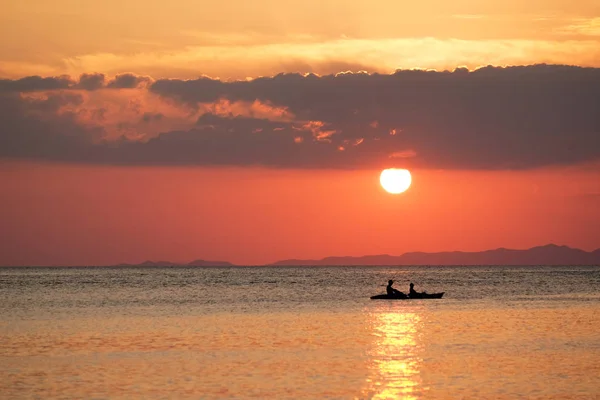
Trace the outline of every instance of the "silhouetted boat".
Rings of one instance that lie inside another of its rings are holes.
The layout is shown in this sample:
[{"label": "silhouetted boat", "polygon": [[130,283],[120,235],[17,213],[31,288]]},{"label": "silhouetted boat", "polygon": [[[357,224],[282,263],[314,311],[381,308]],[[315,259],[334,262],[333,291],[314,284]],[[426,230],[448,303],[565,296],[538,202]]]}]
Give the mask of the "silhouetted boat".
[{"label": "silhouetted boat", "polygon": [[426,293],[422,293],[416,296],[403,296],[383,294],[370,297],[370,298],[375,300],[379,299],[386,300],[398,300],[421,299],[438,299],[442,298],[445,292],[438,293],[434,293],[430,294]]}]

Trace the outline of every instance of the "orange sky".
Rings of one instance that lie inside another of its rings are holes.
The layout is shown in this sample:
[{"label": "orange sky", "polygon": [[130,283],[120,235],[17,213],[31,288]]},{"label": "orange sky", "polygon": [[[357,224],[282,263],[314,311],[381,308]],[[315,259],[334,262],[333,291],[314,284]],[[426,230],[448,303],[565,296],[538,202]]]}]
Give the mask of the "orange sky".
[{"label": "orange sky", "polygon": [[519,248],[554,242],[591,250],[597,248],[600,235],[600,184],[596,168],[547,169],[517,172],[413,171],[413,187],[402,196],[384,193],[378,182],[379,171],[283,171],[259,169],[152,168],[82,167],[24,163],[4,163],[2,167],[0,192],[4,205],[0,210],[3,249],[2,264],[106,264],[152,260],[188,261],[198,258],[257,264],[288,258],[319,258],[330,255],[399,254],[406,251],[482,250],[501,246]]},{"label": "orange sky", "polygon": [[[320,258],[333,255],[398,254],[408,251],[476,250],[501,247],[524,248],[552,242],[590,250],[600,247],[600,122],[597,112],[600,102],[600,3],[596,0],[501,0],[481,1],[315,0],[289,1],[107,0],[97,3],[78,0],[4,0],[0,17],[0,223],[0,265],[60,265],[132,263],[149,259],[187,262],[199,258],[254,265],[289,258]],[[476,69],[484,65],[522,66],[541,63],[594,67],[589,69],[479,69],[479,73],[424,76],[392,73],[397,69]],[[380,170],[392,166],[410,167],[414,185],[403,195],[386,194],[379,185]],[[314,73],[321,77],[294,75],[260,80],[283,72]],[[351,74],[323,77],[345,71],[379,73],[384,75]],[[48,79],[21,80],[34,74]],[[133,83],[118,79],[128,72]],[[217,79],[191,81],[201,75]]]},{"label": "orange sky", "polygon": [[595,0],[494,0],[475,2],[471,0],[444,1],[355,0],[351,2],[338,0],[254,0],[232,0],[224,2],[197,0],[107,0],[100,2],[72,0],[6,0],[0,18],[0,76],[15,78],[26,75],[76,75],[86,72],[118,73],[125,72],[162,77],[190,78],[203,74],[224,79],[240,79],[283,72],[335,73],[341,70],[390,72],[398,68],[453,68],[459,65],[467,66],[528,64],[540,62],[600,66],[600,3]]}]

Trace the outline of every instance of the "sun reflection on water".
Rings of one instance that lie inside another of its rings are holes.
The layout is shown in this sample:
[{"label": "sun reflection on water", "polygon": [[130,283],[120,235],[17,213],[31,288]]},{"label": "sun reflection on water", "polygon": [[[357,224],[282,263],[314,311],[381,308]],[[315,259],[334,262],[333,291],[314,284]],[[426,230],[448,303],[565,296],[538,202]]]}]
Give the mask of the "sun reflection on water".
[{"label": "sun reflection on water", "polygon": [[394,311],[377,311],[372,314],[372,326],[374,338],[373,345],[369,352],[371,373],[367,381],[366,397],[374,399],[405,399],[410,400],[419,398],[423,391],[420,373],[422,360],[420,356],[422,348],[418,334],[422,318],[415,312]]}]

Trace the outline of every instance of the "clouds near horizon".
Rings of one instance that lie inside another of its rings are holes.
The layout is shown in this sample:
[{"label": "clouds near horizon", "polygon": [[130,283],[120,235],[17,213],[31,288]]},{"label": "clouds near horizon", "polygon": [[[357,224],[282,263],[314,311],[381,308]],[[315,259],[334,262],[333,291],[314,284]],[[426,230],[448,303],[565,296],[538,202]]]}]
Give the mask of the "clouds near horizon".
[{"label": "clouds near horizon", "polygon": [[471,71],[460,69],[450,72],[403,70],[390,74],[344,73],[326,76],[285,74],[242,81],[224,81],[208,78],[190,80],[153,78],[128,73],[109,78],[102,74],[86,73],[77,79],[69,77],[30,77],[14,80],[0,80],[0,157],[101,164],[138,165],[257,165],[280,168],[324,168],[353,169],[395,166],[444,169],[523,169],[600,161],[600,69],[553,65],[535,65],[509,68],[487,67]]}]

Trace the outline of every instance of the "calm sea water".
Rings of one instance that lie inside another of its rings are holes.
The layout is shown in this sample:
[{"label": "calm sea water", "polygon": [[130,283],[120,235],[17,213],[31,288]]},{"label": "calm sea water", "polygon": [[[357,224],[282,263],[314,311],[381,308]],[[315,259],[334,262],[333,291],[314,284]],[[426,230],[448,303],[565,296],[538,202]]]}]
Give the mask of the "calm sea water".
[{"label": "calm sea water", "polygon": [[[0,398],[212,399],[217,398],[462,399],[600,399],[600,267],[364,267],[300,268],[242,267],[232,268],[0,268]],[[407,292],[409,279],[420,290],[447,292],[442,300],[372,301],[369,296],[383,292],[386,280],[395,279],[397,288]]]}]

